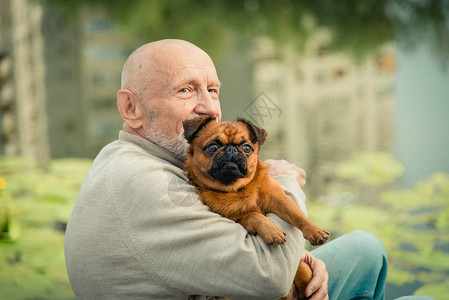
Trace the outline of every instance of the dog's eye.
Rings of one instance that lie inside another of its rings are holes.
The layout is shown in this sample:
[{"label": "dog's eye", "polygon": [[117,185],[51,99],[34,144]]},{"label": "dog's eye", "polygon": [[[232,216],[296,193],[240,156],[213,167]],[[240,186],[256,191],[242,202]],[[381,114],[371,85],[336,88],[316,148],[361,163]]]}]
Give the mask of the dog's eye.
[{"label": "dog's eye", "polygon": [[209,145],[206,148],[206,152],[210,154],[214,154],[219,148],[219,146],[215,143],[213,143]]},{"label": "dog's eye", "polygon": [[248,155],[252,153],[253,152],[253,148],[249,145],[247,144],[243,144],[245,145],[241,146],[242,151],[246,154]]}]

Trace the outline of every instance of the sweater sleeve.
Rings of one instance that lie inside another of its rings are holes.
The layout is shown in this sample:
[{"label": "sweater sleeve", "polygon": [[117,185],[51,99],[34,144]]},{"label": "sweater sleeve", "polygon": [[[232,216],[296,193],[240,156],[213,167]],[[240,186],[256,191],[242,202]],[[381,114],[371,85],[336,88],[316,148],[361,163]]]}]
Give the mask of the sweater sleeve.
[{"label": "sweater sleeve", "polygon": [[[304,246],[304,241],[301,232],[272,213],[268,217],[287,233],[287,244],[280,246],[267,246],[259,236],[250,236],[242,226],[213,212],[202,202],[193,186],[188,183],[184,173],[174,166],[164,165],[152,165],[150,170],[143,164],[137,163],[112,174],[108,184],[110,204],[123,239],[132,255],[145,270],[149,277],[169,293],[175,292],[181,296],[194,295],[210,295],[227,297],[233,299],[276,299],[286,295],[291,286]],[[299,205],[303,205],[300,191],[289,178],[279,176],[278,181],[285,189],[288,195],[296,201]]]}]

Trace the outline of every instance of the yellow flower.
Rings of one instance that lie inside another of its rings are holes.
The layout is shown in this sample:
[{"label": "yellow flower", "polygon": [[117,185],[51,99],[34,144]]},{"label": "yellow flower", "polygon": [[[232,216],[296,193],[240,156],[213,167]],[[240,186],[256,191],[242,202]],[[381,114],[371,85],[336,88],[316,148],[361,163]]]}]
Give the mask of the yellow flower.
[{"label": "yellow flower", "polygon": [[0,177],[0,190],[2,190],[6,188],[6,180],[4,178]]}]

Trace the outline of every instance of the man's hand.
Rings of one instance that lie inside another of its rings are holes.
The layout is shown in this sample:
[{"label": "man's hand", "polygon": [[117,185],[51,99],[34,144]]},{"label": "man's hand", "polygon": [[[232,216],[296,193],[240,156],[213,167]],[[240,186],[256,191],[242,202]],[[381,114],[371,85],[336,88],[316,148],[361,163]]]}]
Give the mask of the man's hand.
[{"label": "man's hand", "polygon": [[328,282],[329,276],[325,265],[323,261],[316,258],[308,251],[305,250],[301,259],[309,265],[313,273],[311,282],[307,286],[305,291],[306,297],[311,297],[307,299],[316,300],[322,299],[327,300],[329,299],[328,294]]},{"label": "man's hand", "polygon": [[305,185],[306,179],[306,172],[302,169],[293,164],[292,164],[285,160],[276,160],[271,159],[264,161],[270,166],[269,173],[270,176],[283,175],[293,176],[297,181],[301,188]]}]

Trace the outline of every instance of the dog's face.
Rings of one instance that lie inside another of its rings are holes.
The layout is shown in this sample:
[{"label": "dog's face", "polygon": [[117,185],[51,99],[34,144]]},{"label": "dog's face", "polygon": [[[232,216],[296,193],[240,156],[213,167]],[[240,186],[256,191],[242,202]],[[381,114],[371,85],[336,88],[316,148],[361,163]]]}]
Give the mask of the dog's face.
[{"label": "dog's face", "polygon": [[185,136],[190,145],[188,151],[188,157],[186,163],[186,170],[189,174],[190,178],[196,185],[223,191],[237,190],[246,185],[252,180],[256,171],[259,162],[258,153],[260,145],[265,141],[266,133],[263,129],[257,127],[247,120],[240,119],[235,122],[227,122],[217,123],[214,118],[206,117],[201,117],[196,119],[186,121],[183,123]]}]

